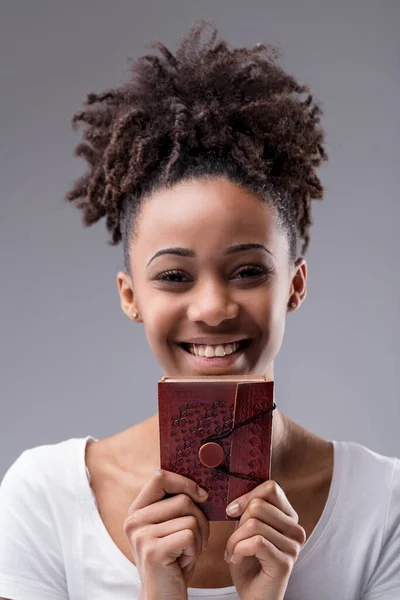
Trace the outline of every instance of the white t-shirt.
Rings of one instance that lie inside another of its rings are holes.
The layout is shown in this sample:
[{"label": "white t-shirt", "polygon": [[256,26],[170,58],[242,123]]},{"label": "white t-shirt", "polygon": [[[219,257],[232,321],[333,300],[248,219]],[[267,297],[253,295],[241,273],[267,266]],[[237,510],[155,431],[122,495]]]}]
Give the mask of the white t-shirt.
[{"label": "white t-shirt", "polygon": [[[86,443],[94,437],[82,438],[73,438],[56,444],[40,446],[23,451],[6,473],[0,487],[0,596],[12,600],[131,600],[140,596],[141,586],[138,570],[121,552],[108,533],[100,517],[90,485],[85,462]],[[333,441],[334,451],[333,477],[326,505],[317,525],[301,550],[290,577],[285,600],[400,600],[400,459],[383,456],[355,442]],[[239,597],[234,586],[222,588],[188,588],[189,599],[202,597],[211,600],[235,600]]]}]

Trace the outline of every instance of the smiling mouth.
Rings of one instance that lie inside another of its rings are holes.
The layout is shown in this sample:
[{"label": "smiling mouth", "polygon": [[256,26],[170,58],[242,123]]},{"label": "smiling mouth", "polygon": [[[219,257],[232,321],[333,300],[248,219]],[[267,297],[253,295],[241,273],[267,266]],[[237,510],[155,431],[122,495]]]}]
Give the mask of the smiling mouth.
[{"label": "smiling mouth", "polygon": [[209,346],[202,344],[178,343],[178,346],[193,356],[199,359],[213,361],[211,360],[225,359],[231,356],[235,356],[247,348],[250,344],[252,340],[250,339],[246,339],[234,343]]}]

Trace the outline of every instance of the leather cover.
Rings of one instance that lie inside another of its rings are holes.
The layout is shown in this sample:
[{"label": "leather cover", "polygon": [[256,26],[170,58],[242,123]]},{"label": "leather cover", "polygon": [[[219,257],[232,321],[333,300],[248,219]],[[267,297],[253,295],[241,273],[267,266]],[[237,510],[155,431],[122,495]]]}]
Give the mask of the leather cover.
[{"label": "leather cover", "polygon": [[195,378],[162,378],[158,383],[158,395],[160,442],[160,465],[162,469],[178,473],[190,478],[210,493],[207,501],[198,505],[210,521],[233,520],[226,513],[226,507],[231,501],[255,488],[261,483],[243,479],[224,473],[218,467],[207,467],[200,461],[199,452],[207,437],[225,432],[242,422],[267,410],[272,411],[257,420],[239,428],[223,439],[215,441],[223,448],[223,460],[219,466],[230,472],[267,481],[270,477],[272,438],[273,398],[273,382],[265,377],[256,382],[246,382],[245,377],[227,380],[206,376]]}]

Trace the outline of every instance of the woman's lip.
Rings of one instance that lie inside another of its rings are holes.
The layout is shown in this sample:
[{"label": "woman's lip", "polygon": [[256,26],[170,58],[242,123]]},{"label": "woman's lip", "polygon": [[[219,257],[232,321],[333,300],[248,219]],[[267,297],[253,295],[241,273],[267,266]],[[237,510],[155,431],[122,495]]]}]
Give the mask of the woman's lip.
[{"label": "woman's lip", "polygon": [[194,338],[190,341],[186,341],[176,342],[179,344],[184,344],[191,345],[189,344],[202,345],[207,346],[208,345],[212,346],[225,345],[231,344],[237,342],[248,341],[252,338],[244,337],[239,337],[225,341],[218,340],[211,342],[208,341],[207,338]]},{"label": "woman's lip", "polygon": [[205,343],[183,342],[176,342],[177,344],[185,349],[193,345],[197,346],[201,346],[205,348],[207,346],[225,346],[229,345],[238,344],[242,347],[247,348],[250,344],[252,340],[251,338],[242,338],[235,341],[228,342],[222,343],[217,343],[211,344]]},{"label": "woman's lip", "polygon": [[190,356],[195,362],[203,367],[207,365],[212,366],[228,366],[232,364],[242,356],[247,350],[250,344],[246,345],[246,347],[235,352],[231,354],[228,354],[222,357],[214,357],[208,358],[193,354],[185,349],[179,344],[177,344],[178,346],[185,354]]}]

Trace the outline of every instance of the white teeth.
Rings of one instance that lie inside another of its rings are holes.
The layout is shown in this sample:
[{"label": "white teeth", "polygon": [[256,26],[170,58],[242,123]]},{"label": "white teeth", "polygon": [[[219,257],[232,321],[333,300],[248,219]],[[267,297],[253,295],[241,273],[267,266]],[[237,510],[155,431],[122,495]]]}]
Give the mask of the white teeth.
[{"label": "white teeth", "polygon": [[207,358],[218,357],[222,357],[231,354],[237,350],[239,346],[239,343],[235,342],[231,344],[220,345],[216,346],[205,345],[189,344],[189,350],[192,354]]}]

